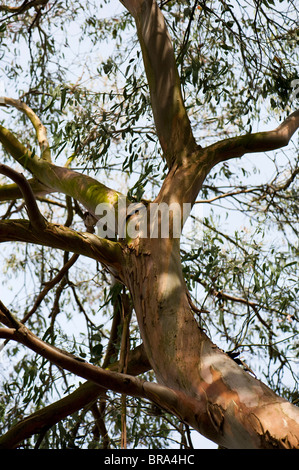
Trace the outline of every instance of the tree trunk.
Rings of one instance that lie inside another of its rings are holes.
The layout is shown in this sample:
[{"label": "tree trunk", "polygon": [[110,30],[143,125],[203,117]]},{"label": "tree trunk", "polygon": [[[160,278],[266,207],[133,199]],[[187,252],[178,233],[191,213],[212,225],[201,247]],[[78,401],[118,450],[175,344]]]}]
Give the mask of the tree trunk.
[{"label": "tree trunk", "polygon": [[261,382],[245,371],[230,357],[214,345],[197,323],[188,301],[188,294],[182,274],[179,249],[179,240],[163,239],[140,239],[129,247],[126,270],[126,283],[131,292],[146,353],[159,382],[179,392],[184,403],[185,416],[179,417],[211,440],[226,448],[299,448],[299,410],[277,395]]}]

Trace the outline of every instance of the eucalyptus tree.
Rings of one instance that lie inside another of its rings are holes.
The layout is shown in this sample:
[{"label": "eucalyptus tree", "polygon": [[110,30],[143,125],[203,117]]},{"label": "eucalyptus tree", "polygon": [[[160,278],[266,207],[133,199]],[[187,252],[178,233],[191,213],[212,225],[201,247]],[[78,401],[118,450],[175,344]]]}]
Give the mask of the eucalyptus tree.
[{"label": "eucalyptus tree", "polygon": [[[11,361],[3,375],[1,447],[158,447],[167,446],[174,429],[181,435],[181,446],[191,447],[190,427],[224,448],[298,448],[299,434],[298,392],[295,367],[298,318],[296,311],[298,238],[296,182],[298,159],[295,143],[299,114],[297,110],[298,16],[294,2],[197,2],[156,2],[152,0],[124,0],[113,15],[102,17],[116,5],[32,0],[18,5],[2,5],[1,38],[3,89],[0,139],[3,150],[0,171],[5,180],[0,188],[3,213],[0,224],[0,241],[4,243],[3,285],[13,285],[13,296],[2,294],[0,313],[3,355]],[[25,283],[17,296],[16,281]]]}]

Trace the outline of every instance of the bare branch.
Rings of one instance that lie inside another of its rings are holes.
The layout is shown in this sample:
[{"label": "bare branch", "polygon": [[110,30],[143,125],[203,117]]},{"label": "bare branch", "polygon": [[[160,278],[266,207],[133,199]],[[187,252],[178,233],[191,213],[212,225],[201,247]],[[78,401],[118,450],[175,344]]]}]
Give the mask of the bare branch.
[{"label": "bare branch", "polygon": [[78,254],[74,254],[70,259],[70,260],[66,262],[59,272],[54,278],[47,282],[46,282],[44,287],[37,297],[31,309],[27,312],[22,321],[22,323],[25,323],[30,316],[35,312],[47,294],[54,286],[60,282],[68,271],[73,265],[77,260],[79,256]]},{"label": "bare branch", "polygon": [[30,222],[23,220],[7,220],[0,222],[0,242],[17,241],[47,246],[64,250],[83,255],[101,262],[104,265],[108,267],[115,275],[119,274],[123,260],[121,245],[119,243],[104,239],[89,233],[81,233],[61,225],[46,222],[46,229],[35,231]]},{"label": "bare branch", "polygon": [[27,210],[32,226],[38,231],[42,230],[46,225],[45,219],[40,212],[34,195],[30,185],[27,181],[25,177],[11,168],[3,164],[0,164],[0,173],[1,173],[10,178],[18,185],[23,196],[26,204]]},{"label": "bare branch", "polygon": [[211,203],[217,200],[228,197],[234,196],[236,195],[249,193],[256,192],[258,188],[246,188],[230,192],[224,193],[209,199],[197,200],[196,199],[195,204],[200,204]]},{"label": "bare branch", "polygon": [[42,123],[39,118],[29,106],[21,101],[17,100],[7,97],[0,97],[0,105],[3,104],[8,106],[12,106],[24,113],[30,120],[34,127],[39,145],[41,153],[41,158],[48,161],[51,161],[51,154],[50,147],[47,136],[47,131],[45,127]]},{"label": "bare branch", "polygon": [[[25,439],[40,432],[45,426],[50,427],[66,417],[81,409],[103,394],[106,394],[106,389],[91,381],[87,381],[81,385],[74,391],[67,396],[35,412],[18,423],[7,432],[0,437],[0,448],[10,449],[14,448]],[[144,372],[151,368],[146,358],[143,346],[141,345],[134,350],[129,352],[128,368],[127,373],[134,376]],[[1,328],[0,331],[0,336],[11,336],[13,330]],[[118,367],[118,363],[108,364],[108,369],[117,371]]]},{"label": "bare branch", "polygon": [[191,275],[190,274],[190,278],[194,280],[206,288],[210,294],[217,298],[246,305],[252,308],[259,319],[264,326],[269,329],[269,325],[261,318],[259,314],[258,309],[262,309],[266,310],[270,312],[274,312],[278,313],[282,315],[288,316],[288,314],[283,312],[280,310],[261,303],[249,300],[249,299],[231,295],[222,291],[217,290],[212,287],[209,287],[207,282],[197,276]]},{"label": "bare branch", "polygon": [[[52,346],[36,337],[32,332],[22,325],[18,329],[8,328],[0,328],[0,337],[16,341],[22,344],[51,362],[57,366],[67,370],[100,386],[115,392],[148,399],[159,406],[177,415],[181,419],[188,414],[188,420],[194,423],[194,427],[201,414],[205,414],[204,404],[200,404],[197,400],[188,399],[182,400],[182,393],[159,384],[140,380],[131,375],[106,370],[80,360]],[[0,439],[0,446],[2,445]]]},{"label": "bare branch", "polygon": [[31,8],[31,7],[44,6],[48,3],[49,0],[35,0],[27,1],[29,0],[24,0],[24,2],[19,6],[1,5],[0,7],[0,11],[3,11],[14,14],[19,14],[24,12]]},{"label": "bare branch", "polygon": [[14,335],[16,330],[13,328],[0,328],[0,338],[5,339],[12,339]]},{"label": "bare branch", "polygon": [[299,127],[299,109],[285,119],[283,123],[274,130],[245,135],[223,140],[211,145],[205,149],[207,157],[208,163],[213,166],[220,162],[235,158],[241,157],[245,154],[250,153],[264,152],[278,149],[288,145],[289,142],[293,135]]}]

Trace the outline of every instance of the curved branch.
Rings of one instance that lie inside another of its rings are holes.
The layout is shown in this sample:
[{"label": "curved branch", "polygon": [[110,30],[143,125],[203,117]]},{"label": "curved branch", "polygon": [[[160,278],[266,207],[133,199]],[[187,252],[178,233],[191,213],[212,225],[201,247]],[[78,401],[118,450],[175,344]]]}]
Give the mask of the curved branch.
[{"label": "curved branch", "polygon": [[26,163],[28,159],[35,160],[36,158],[30,150],[26,147],[15,137],[13,133],[1,125],[0,126],[0,141],[7,152],[18,162],[26,169]]},{"label": "curved branch", "polygon": [[[115,392],[148,399],[160,407],[176,415],[181,419],[188,417],[188,422],[194,423],[194,427],[197,421],[204,412],[204,405],[197,400],[187,397],[181,392],[177,391],[156,383],[148,382],[138,379],[131,375],[106,370],[88,363],[83,362],[71,355],[66,354],[58,349],[39,339],[29,330],[21,324],[18,329],[9,328],[0,328],[0,336],[19,342],[56,365],[92,382],[107,390],[111,390]],[[185,400],[181,399],[184,395]]]},{"label": "curved branch", "polygon": [[46,227],[46,223],[44,218],[40,212],[34,195],[30,185],[27,181],[25,177],[11,168],[3,164],[0,164],[0,172],[14,181],[18,186],[24,198],[27,209],[28,214],[32,225],[35,229],[37,231],[41,230]]},{"label": "curved branch", "polygon": [[29,106],[21,101],[7,97],[0,97],[0,105],[12,106],[24,113],[30,120],[35,130],[41,153],[41,158],[48,161],[51,161],[51,154],[50,147],[47,136],[47,131],[45,127],[42,123],[39,118]]},{"label": "curved branch", "polygon": [[120,193],[106,186],[93,178],[65,167],[56,166],[50,162],[38,158],[16,138],[12,132],[0,125],[0,141],[8,153],[19,163],[25,168],[29,170],[37,180],[48,188],[50,192],[60,192],[72,197],[81,203],[92,215],[96,216],[96,210],[98,205],[102,203],[109,203],[117,211],[119,197],[125,202],[126,198]]},{"label": "curved branch", "polygon": [[[74,391],[67,396],[48,406],[35,412],[18,423],[2,436],[0,438],[0,448],[10,449],[15,448],[25,439],[40,432],[46,427],[50,427],[68,416],[81,409],[103,394],[106,394],[106,389],[89,380],[81,385]],[[127,373],[134,376],[147,371],[151,368],[147,360],[143,346],[141,345],[134,350],[129,352],[128,368]],[[108,369],[118,371],[118,363],[114,363],[109,365]],[[3,328],[0,332],[5,333]]]},{"label": "curved branch", "polygon": [[213,166],[220,162],[235,158],[241,157],[245,154],[250,153],[265,152],[278,149],[288,145],[290,140],[299,127],[299,109],[285,119],[283,123],[279,125],[276,129],[269,131],[254,133],[223,140],[211,145],[205,149],[209,163]]},{"label": "curved branch", "polygon": [[116,276],[120,272],[123,260],[121,245],[119,243],[104,239],[90,233],[81,233],[61,225],[46,222],[46,229],[36,231],[29,221],[21,220],[5,220],[0,222],[0,242],[17,241],[47,246],[64,250],[83,255],[96,260],[116,271]]}]

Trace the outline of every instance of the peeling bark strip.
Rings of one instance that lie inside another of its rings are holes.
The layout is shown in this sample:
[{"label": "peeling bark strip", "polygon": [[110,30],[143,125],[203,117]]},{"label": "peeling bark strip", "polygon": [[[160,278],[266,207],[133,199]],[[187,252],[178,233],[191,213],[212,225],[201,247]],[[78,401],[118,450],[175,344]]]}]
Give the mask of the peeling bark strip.
[{"label": "peeling bark strip", "polygon": [[[45,245],[74,252],[98,260],[110,269],[130,290],[147,358],[157,377],[158,384],[143,382],[132,376],[109,371],[77,360],[51,347],[33,335],[23,326],[2,322],[8,327],[0,329],[0,336],[20,342],[54,363],[96,384],[102,388],[146,398],[178,417],[208,438],[226,448],[299,448],[299,409],[278,396],[265,385],[240,367],[226,354],[214,345],[194,319],[183,275],[180,257],[180,240],[173,237],[139,237],[113,242],[89,233],[79,233],[66,227],[46,222],[41,228],[30,221],[10,220],[0,222],[0,241],[20,241]],[[124,4],[135,20],[149,86],[154,117],[159,138],[169,170],[155,203],[178,204],[182,210],[184,203],[193,204],[207,174],[217,163],[252,152],[260,152],[285,146],[299,126],[299,111],[294,112],[276,130],[227,139],[203,149],[196,144],[183,101],[171,42],[162,13],[154,0],[122,0]],[[14,160],[30,171],[42,187],[69,195],[79,201],[94,215],[98,204],[109,203],[117,210],[121,195],[93,179],[68,169],[56,166],[49,161],[49,154],[43,152],[40,159],[22,145],[10,131],[0,125],[0,141]],[[6,99],[6,104],[15,106],[26,114],[36,128],[37,140],[43,145],[45,132],[28,108],[13,100]],[[32,207],[33,187],[17,178],[16,182],[23,192],[27,205]],[[16,188],[4,186],[2,197],[16,195]],[[86,397],[94,397],[94,387],[88,388]]]}]

